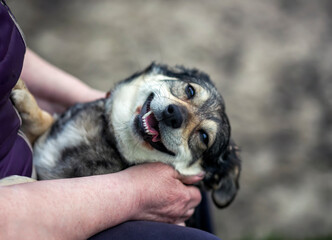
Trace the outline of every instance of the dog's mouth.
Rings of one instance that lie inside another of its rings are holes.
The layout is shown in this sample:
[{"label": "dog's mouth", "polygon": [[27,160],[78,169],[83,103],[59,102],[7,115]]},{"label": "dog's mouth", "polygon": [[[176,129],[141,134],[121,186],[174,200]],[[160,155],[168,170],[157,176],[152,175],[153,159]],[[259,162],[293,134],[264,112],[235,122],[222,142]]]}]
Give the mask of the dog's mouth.
[{"label": "dog's mouth", "polygon": [[162,143],[159,126],[159,122],[150,108],[150,105],[154,97],[154,93],[151,93],[143,105],[140,112],[136,117],[135,119],[135,123],[136,129],[137,129],[139,134],[143,139],[146,142],[150,145],[155,149],[159,151],[170,155],[175,156],[175,154],[166,148],[164,144]]}]

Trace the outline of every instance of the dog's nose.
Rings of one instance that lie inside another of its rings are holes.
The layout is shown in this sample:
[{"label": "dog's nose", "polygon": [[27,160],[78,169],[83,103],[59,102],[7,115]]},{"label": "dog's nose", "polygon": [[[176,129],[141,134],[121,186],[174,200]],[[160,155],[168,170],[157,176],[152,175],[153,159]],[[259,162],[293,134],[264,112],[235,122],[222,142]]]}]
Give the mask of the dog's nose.
[{"label": "dog's nose", "polygon": [[171,104],[166,107],[163,112],[163,120],[166,125],[173,128],[180,128],[182,124],[183,120],[183,117],[180,109],[177,105]]}]

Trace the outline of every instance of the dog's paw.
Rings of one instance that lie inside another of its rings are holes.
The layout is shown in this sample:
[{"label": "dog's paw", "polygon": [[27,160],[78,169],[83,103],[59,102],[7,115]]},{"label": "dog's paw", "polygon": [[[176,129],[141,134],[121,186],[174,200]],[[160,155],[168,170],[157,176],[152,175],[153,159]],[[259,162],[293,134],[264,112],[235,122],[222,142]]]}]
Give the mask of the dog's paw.
[{"label": "dog's paw", "polygon": [[29,91],[24,83],[20,78],[12,90],[10,98],[11,98],[13,104],[19,113],[27,113],[31,111],[31,107],[36,105],[37,104],[34,98]]},{"label": "dog's paw", "polygon": [[19,80],[13,89],[11,93],[11,100],[22,120],[22,124],[21,129],[30,141],[31,144],[50,127],[53,122],[53,117],[48,113],[39,108],[38,104],[33,96],[29,91],[22,80]]},{"label": "dog's paw", "polygon": [[23,89],[13,89],[10,97],[14,106],[20,114],[29,112],[29,106],[34,103],[32,98],[30,94],[27,90]]},{"label": "dog's paw", "polygon": [[27,126],[30,126],[34,124],[39,124],[40,112],[40,110],[36,101],[27,88],[26,88],[24,83],[23,83],[20,79],[13,89],[10,97],[12,102],[20,116],[23,122],[23,128]]}]

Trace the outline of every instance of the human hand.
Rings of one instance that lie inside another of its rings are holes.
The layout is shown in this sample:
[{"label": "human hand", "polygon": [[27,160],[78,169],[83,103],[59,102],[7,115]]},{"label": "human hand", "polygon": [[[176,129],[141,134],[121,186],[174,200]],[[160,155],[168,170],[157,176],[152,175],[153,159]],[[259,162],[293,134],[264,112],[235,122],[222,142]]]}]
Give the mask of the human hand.
[{"label": "human hand", "polygon": [[44,110],[50,113],[51,114],[57,113],[61,113],[65,111],[68,107],[63,104],[58,103],[47,100],[47,99],[36,97],[36,101],[37,101],[39,107]]},{"label": "human hand", "polygon": [[89,87],[86,87],[86,93],[79,95],[78,94],[65,97],[60,100],[56,101],[55,102],[52,98],[48,98],[42,95],[38,95],[38,91],[35,95],[36,100],[40,108],[52,114],[57,113],[62,113],[72,105],[76,103],[93,101],[98,99],[103,98],[107,95],[103,92]]},{"label": "human hand", "polygon": [[129,168],[130,169],[125,170],[130,177],[130,181],[135,189],[136,189],[137,197],[134,201],[135,201],[132,220],[142,220],[157,221],[177,224],[181,224],[191,216],[194,212],[195,207],[201,202],[201,196],[199,190],[193,186],[187,186],[203,179],[202,176],[192,176],[186,177],[182,176],[170,166],[160,163],[149,163]]},{"label": "human hand", "polygon": [[61,113],[73,104],[87,102],[105,97],[106,93],[92,88],[74,76],[60,69],[46,61],[29,49],[27,49],[21,75],[21,79],[25,82],[28,88],[35,97],[39,106],[50,113]]}]

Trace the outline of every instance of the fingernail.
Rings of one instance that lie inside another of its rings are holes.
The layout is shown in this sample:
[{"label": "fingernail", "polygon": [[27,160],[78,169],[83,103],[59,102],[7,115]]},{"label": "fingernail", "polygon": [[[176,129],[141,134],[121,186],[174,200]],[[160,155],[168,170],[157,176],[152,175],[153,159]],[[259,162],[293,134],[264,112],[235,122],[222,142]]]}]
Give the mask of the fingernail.
[{"label": "fingernail", "polygon": [[197,177],[204,178],[205,174],[205,172],[204,171],[200,172],[197,176]]}]

